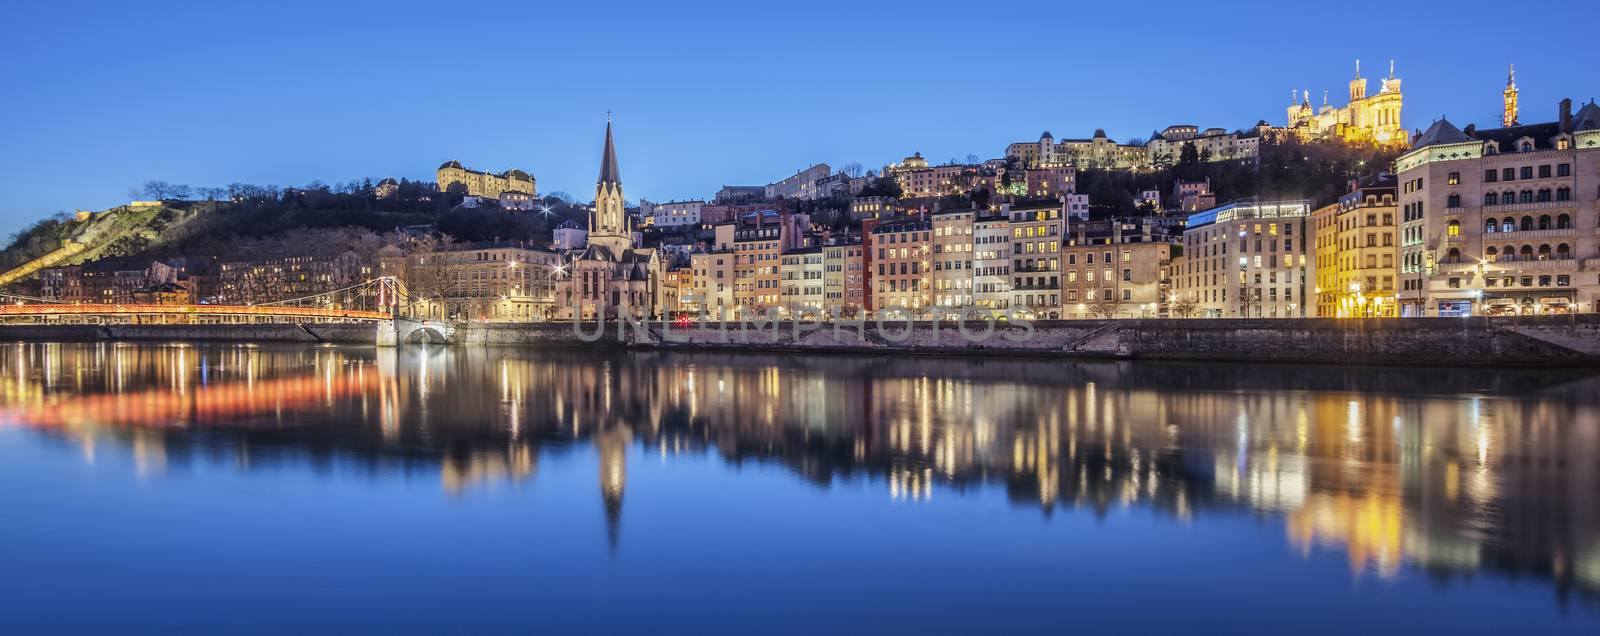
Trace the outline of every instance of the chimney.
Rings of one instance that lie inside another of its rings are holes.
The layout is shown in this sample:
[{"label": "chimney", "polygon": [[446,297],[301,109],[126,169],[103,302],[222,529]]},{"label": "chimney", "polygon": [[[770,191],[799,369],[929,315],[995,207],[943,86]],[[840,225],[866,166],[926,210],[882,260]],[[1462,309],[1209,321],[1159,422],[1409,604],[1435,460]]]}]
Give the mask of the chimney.
[{"label": "chimney", "polygon": [[1570,133],[1572,125],[1572,102],[1570,98],[1565,98],[1560,102],[1559,119],[1559,133]]},{"label": "chimney", "polygon": [[1463,133],[1470,137],[1474,136],[1476,131],[1476,127],[1475,123],[1470,123],[1463,129]]}]

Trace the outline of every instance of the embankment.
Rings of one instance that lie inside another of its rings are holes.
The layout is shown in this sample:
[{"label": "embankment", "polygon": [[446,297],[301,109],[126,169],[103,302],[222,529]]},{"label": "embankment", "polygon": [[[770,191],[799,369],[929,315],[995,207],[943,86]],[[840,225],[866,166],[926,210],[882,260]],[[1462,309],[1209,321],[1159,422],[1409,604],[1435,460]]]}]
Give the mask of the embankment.
[{"label": "embankment", "polygon": [[1318,319],[1173,319],[1035,322],[1028,326],[1001,326],[986,334],[985,323],[971,323],[965,335],[952,323],[887,321],[881,325],[870,321],[862,325],[838,323],[807,324],[781,323],[760,329],[751,324],[713,323],[686,328],[652,322],[643,333],[629,327],[619,340],[618,324],[608,324],[600,338],[592,338],[599,324],[552,323],[523,325],[473,324],[459,326],[454,341],[465,345],[578,346],[604,345],[659,350],[725,350],[854,353],[880,355],[915,354],[1078,357],[1093,358],[1448,366],[1539,366],[1572,367],[1600,366],[1600,314],[1527,318],[1441,318],[1346,320]]},{"label": "embankment", "polygon": [[327,324],[181,325],[0,325],[0,341],[40,341],[63,342],[113,341],[218,341],[308,343],[374,344],[376,336],[376,325],[352,323],[348,324]]}]

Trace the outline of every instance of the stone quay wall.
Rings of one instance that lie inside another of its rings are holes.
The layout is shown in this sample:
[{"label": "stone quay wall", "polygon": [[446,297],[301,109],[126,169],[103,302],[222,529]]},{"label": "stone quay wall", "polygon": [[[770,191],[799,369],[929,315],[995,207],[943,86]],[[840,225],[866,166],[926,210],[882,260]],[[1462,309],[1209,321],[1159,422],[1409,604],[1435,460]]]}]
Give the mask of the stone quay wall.
[{"label": "stone quay wall", "polygon": [[[688,327],[667,323],[605,323],[570,323],[462,323],[449,338],[453,345],[582,348],[606,347],[645,350],[831,353],[877,355],[962,355],[996,357],[1042,357],[1433,366],[1521,367],[1600,367],[1600,315],[1507,318],[1420,318],[1352,320],[1314,319],[1167,319],[1052,321],[1010,325],[973,321],[963,328],[952,322],[867,321],[863,323],[703,323]],[[331,343],[372,345],[377,341],[375,324],[261,324],[257,325],[0,325],[0,341],[209,341]]]},{"label": "stone quay wall", "polygon": [[0,341],[90,342],[95,341],[221,341],[307,343],[374,344],[376,336],[376,325],[369,323],[309,323],[304,325],[290,324],[218,325],[195,324],[155,325],[0,325]]},{"label": "stone quay wall", "polygon": [[954,323],[888,321],[878,323],[771,323],[759,329],[751,323],[709,323],[686,327],[651,322],[638,330],[635,324],[609,323],[597,338],[600,323],[467,324],[457,327],[454,344],[562,347],[610,346],[633,349],[714,351],[721,350],[895,355],[916,354],[1352,364],[1495,367],[1499,366],[1600,367],[1600,315],[1505,318],[1421,318],[1349,320],[1320,319],[1167,319],[1052,321],[1018,325],[997,324],[985,339],[986,322],[969,322],[965,337]]}]

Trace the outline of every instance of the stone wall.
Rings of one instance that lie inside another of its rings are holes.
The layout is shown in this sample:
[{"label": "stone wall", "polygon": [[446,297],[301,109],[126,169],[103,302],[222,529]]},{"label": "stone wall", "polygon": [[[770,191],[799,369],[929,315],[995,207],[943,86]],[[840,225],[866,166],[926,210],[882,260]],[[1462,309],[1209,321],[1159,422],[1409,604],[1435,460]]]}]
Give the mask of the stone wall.
[{"label": "stone wall", "polygon": [[344,324],[171,325],[0,325],[0,341],[41,341],[74,342],[105,340],[132,341],[215,341],[373,344],[375,340],[375,324],[350,323]]},{"label": "stone wall", "polygon": [[[1075,321],[1037,322],[1028,327],[1001,326],[979,342],[971,342],[952,324],[888,322],[884,325],[804,324],[782,323],[761,328],[733,323],[701,325],[688,329],[653,323],[642,333],[628,326],[620,340],[616,323],[608,324],[602,336],[591,342],[579,337],[578,327],[593,335],[598,324],[464,325],[457,330],[457,344],[580,347],[606,346],[645,349],[716,351],[720,350],[905,354],[990,355],[1225,361],[1457,366],[1600,366],[1600,314],[1579,316],[1502,319],[1427,318],[1352,320],[1310,319],[1246,319]],[[975,323],[969,333],[976,337],[984,332],[982,323]]]}]

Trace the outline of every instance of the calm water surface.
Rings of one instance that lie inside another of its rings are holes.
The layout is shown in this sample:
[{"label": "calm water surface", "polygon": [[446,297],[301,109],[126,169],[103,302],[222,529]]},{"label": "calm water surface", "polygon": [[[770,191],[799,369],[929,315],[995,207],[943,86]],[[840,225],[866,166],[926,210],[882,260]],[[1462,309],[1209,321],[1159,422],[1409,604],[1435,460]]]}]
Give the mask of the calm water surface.
[{"label": "calm water surface", "polygon": [[550,352],[529,350],[92,344],[0,344],[0,632],[130,631],[177,633],[318,631],[461,633],[606,631],[992,633],[1025,629],[1081,633],[1220,632],[1600,633],[1600,378],[1574,372],[1353,369],[1133,363]]}]

